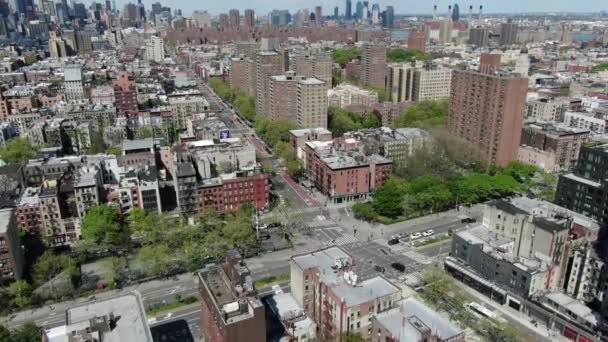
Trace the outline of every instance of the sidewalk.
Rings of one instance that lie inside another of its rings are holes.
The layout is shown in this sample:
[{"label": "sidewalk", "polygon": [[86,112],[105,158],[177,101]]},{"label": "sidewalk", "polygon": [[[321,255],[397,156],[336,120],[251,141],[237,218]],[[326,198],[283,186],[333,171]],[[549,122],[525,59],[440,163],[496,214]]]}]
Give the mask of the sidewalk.
[{"label": "sidewalk", "polygon": [[532,319],[520,312],[491,300],[490,298],[463,284],[458,281],[453,282],[458,285],[462,289],[476,298],[478,302],[482,302],[484,305],[488,306],[501,313],[506,318],[511,321],[515,321],[528,330],[528,331],[537,335],[537,337],[542,337],[544,341],[559,341],[568,342],[569,340],[555,332],[549,332],[546,326],[539,323],[537,327],[529,321]]}]

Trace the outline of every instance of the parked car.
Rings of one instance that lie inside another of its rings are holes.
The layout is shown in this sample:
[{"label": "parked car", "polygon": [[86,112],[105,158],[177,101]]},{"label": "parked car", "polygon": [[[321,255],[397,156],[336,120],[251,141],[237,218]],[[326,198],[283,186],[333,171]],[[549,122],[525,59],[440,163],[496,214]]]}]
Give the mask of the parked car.
[{"label": "parked car", "polygon": [[475,223],[477,219],[468,217],[463,219],[462,218],[461,223]]},{"label": "parked car", "polygon": [[384,273],[385,272],[385,268],[379,265],[375,265],[374,268],[374,270],[380,273]]},{"label": "parked car", "polygon": [[391,268],[392,267],[396,270],[400,272],[405,272],[405,267],[402,263],[398,262],[395,262],[391,264]]},{"label": "parked car", "polygon": [[416,232],[411,234],[411,239],[414,240],[422,237],[422,234],[420,232]]},{"label": "parked car", "polygon": [[425,231],[421,234],[425,237],[432,236],[434,233],[435,232],[431,229]]}]

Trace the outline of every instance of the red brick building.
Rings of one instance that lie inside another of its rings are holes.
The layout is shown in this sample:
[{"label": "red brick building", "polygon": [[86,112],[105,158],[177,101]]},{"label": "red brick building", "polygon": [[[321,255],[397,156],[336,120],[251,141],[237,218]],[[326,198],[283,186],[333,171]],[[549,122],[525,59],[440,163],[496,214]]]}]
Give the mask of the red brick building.
[{"label": "red brick building", "polygon": [[115,105],[118,112],[126,113],[130,116],[137,115],[138,111],[137,85],[133,78],[126,72],[120,72],[117,76],[117,78],[112,81],[114,90],[115,100]]},{"label": "red brick building", "polygon": [[257,293],[249,271],[243,262],[241,256],[235,251],[229,251],[219,264],[208,265],[198,273],[199,289],[201,300],[201,316],[203,324],[203,333],[207,342],[231,342],[235,341],[262,342],[266,341],[266,321],[264,304],[256,297]]},{"label": "red brick building", "polygon": [[517,159],[521,136],[528,84],[527,78],[487,74],[471,71],[460,71],[456,70],[452,74],[450,105],[448,116],[448,129],[450,134],[466,141],[479,150],[480,160],[488,165],[494,164],[503,166]]},{"label": "red brick building", "polygon": [[306,145],[306,169],[307,175],[314,185],[325,195],[337,203],[367,198],[374,190],[382,186],[385,180],[392,170],[392,161],[379,155],[366,156],[358,151],[337,151],[333,145],[321,144],[309,141]]},{"label": "red brick building", "polygon": [[240,209],[242,205],[249,203],[253,204],[257,210],[262,210],[269,207],[270,186],[267,174],[259,174],[250,176],[234,177],[230,178],[231,175],[226,175],[219,177],[206,180],[198,187],[197,205],[199,211],[212,209],[220,213]]},{"label": "red brick building", "polygon": [[408,36],[407,45],[408,45],[408,49],[416,49],[425,52],[426,46],[426,34],[424,31],[420,31],[416,30],[417,31],[411,31]]}]

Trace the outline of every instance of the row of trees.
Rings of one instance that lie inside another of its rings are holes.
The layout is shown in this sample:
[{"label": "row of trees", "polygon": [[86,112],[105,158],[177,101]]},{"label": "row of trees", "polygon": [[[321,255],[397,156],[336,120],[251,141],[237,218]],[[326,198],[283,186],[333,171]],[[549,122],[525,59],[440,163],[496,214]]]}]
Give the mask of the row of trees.
[{"label": "row of trees", "polygon": [[0,324],[0,342],[34,342],[42,340],[42,329],[32,322],[29,322],[16,329],[11,331],[4,326]]},{"label": "row of trees", "polygon": [[535,167],[518,162],[512,162],[509,166],[502,168],[494,168],[488,173],[480,173],[474,172],[464,175],[443,178],[439,176],[429,175],[420,176],[411,180],[395,177],[389,178],[382,187],[375,192],[372,201],[367,203],[358,203],[353,206],[353,211],[356,217],[367,220],[389,221],[403,218],[416,217],[453,208],[457,205],[479,203],[494,198],[500,198],[528,190],[533,174],[538,171]]},{"label": "row of trees", "polygon": [[387,62],[391,63],[395,63],[410,62],[418,60],[427,60],[431,59],[431,55],[420,50],[416,49],[410,49],[395,48],[387,50]]},{"label": "row of trees", "polygon": [[340,108],[330,107],[328,110],[328,129],[332,132],[334,136],[341,136],[346,132],[352,131],[364,128],[374,128],[381,127],[382,124],[380,114],[376,112],[365,114],[360,114],[348,111]]},{"label": "row of trees", "polygon": [[354,59],[361,57],[361,51],[357,48],[343,48],[341,49],[337,49],[332,52],[332,58],[334,62],[339,64],[343,68],[350,62]]},{"label": "row of trees", "polygon": [[474,300],[471,297],[455,284],[454,280],[449,275],[439,268],[429,268],[423,275],[423,282],[426,284],[420,294],[423,300],[437,311],[448,313],[451,320],[455,321],[464,329],[471,328],[489,341],[517,342],[524,341],[523,337],[511,325],[491,319],[481,319],[466,309],[466,304]]},{"label": "row of trees", "polygon": [[274,120],[269,119],[260,115],[256,111],[254,98],[235,88],[230,88],[223,80],[216,78],[212,78],[208,83],[222,99],[232,104],[234,109],[244,118],[252,122],[257,135],[265,141],[275,152],[276,157],[284,160],[286,166],[290,175],[296,175],[300,173],[302,169],[302,165],[298,159],[295,151],[292,146],[288,144],[289,138],[289,131],[296,128],[295,124],[285,118],[281,118]]}]

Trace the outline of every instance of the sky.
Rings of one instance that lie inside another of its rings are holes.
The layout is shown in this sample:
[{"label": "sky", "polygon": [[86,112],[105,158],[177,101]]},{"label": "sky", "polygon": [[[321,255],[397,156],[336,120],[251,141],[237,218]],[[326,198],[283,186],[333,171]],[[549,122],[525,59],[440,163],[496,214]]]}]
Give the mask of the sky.
[{"label": "sky", "polygon": [[[292,12],[301,8],[307,8],[311,9],[318,5],[322,5],[324,14],[333,14],[333,8],[338,5],[341,15],[345,10],[345,0],[206,0],[200,1],[184,0],[166,0],[160,1],[163,5],[182,9],[185,15],[189,15],[194,10],[206,10],[213,14],[225,12],[232,8],[236,8],[242,11],[246,8],[253,8],[258,15],[265,15],[273,9],[288,9]],[[602,10],[608,10],[608,1],[603,0],[486,0],[477,2],[458,2],[462,14],[466,14],[471,4],[476,11],[482,4],[485,13],[500,12],[516,13],[521,12],[551,12],[555,11],[582,12],[598,12]],[[382,8],[388,5],[394,6],[396,14],[432,14],[433,4],[438,5],[438,12],[447,12],[448,5],[453,5],[455,1],[441,0],[370,0],[370,4],[378,2]],[[157,0],[143,0],[144,4],[148,7]],[[120,9],[129,0],[117,0]],[[354,11],[357,0],[352,0]]]}]

